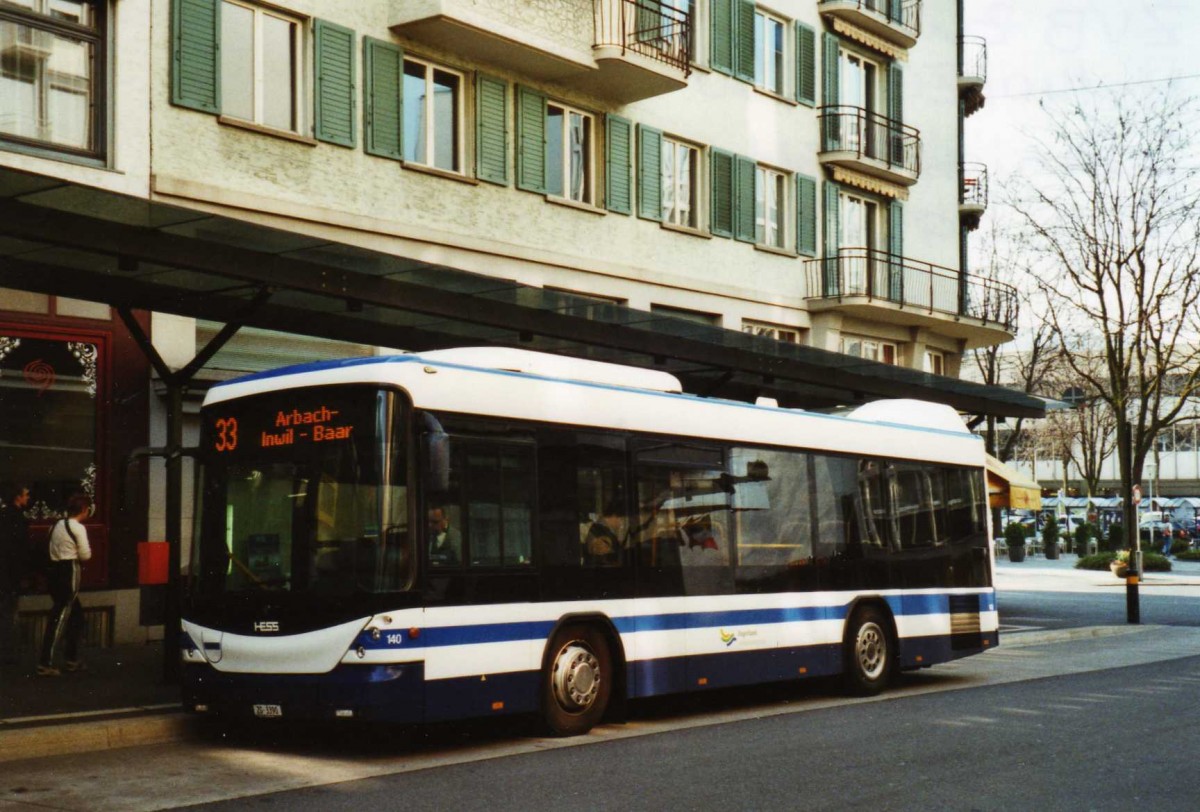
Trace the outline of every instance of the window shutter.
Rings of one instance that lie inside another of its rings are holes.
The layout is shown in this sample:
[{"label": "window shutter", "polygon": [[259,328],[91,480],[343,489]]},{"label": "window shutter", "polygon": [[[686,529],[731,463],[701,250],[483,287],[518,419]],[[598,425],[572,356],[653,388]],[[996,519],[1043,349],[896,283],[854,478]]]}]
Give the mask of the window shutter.
[{"label": "window shutter", "polygon": [[894,302],[903,302],[903,207],[899,201],[892,201],[889,206],[889,265],[888,274],[889,282],[888,291],[889,299]]},{"label": "window shutter", "polygon": [[735,155],[712,147],[711,152],[710,178],[711,198],[710,202],[711,218],[711,231],[714,236],[733,237],[734,161]]},{"label": "window shutter", "polygon": [[814,107],[816,99],[816,61],[815,30],[802,23],[796,22],[796,63],[797,67],[796,88],[796,97],[798,102]]},{"label": "window shutter", "polygon": [[795,176],[796,186],[796,218],[797,252],[807,256],[815,256],[817,248],[817,203],[816,182],[814,178],[798,174]]},{"label": "window shutter", "polygon": [[608,210],[627,215],[632,214],[632,125],[630,121],[610,114],[606,116],[606,169],[605,173],[606,185],[605,203]]},{"label": "window shutter", "polygon": [[661,197],[662,175],[661,163],[662,137],[661,131],[638,124],[638,216],[648,220],[661,221]]},{"label": "window shutter", "polygon": [[825,32],[822,38],[823,75],[822,94],[822,105],[827,106],[835,106],[839,104],[839,68],[840,46],[838,38],[834,35]]},{"label": "window shutter", "polygon": [[905,148],[904,137],[899,127],[903,122],[903,70],[898,64],[893,63],[888,66],[887,80],[888,84],[888,117],[893,122],[891,132],[891,151],[890,162],[895,165],[903,165]]},{"label": "window shutter", "polygon": [[[822,38],[822,105],[828,108],[835,108],[839,103],[839,89],[840,45],[837,36],[826,33]],[[821,149],[827,151],[837,149],[840,144],[840,122],[836,110],[831,109],[825,111],[822,117],[821,126],[823,141]]]},{"label": "window shutter", "polygon": [[393,44],[364,36],[363,42],[365,83],[364,94],[364,149],[369,154],[398,160],[402,158],[401,140],[402,130],[402,98],[403,54],[402,49]]},{"label": "window shutter", "polygon": [[734,181],[735,194],[734,203],[734,235],[736,239],[748,242],[755,242],[755,204],[756,164],[754,160],[741,156],[736,156],[735,162]]},{"label": "window shutter", "polygon": [[172,15],[172,54],[171,71],[172,89],[171,102],[176,105],[214,114],[220,114],[219,42],[220,20],[220,0],[173,0],[171,7]]},{"label": "window shutter", "polygon": [[356,94],[355,45],[356,34],[350,29],[318,19],[314,22],[316,87],[315,110],[315,137],[319,140],[349,147],[355,146],[355,98]]},{"label": "window shutter", "polygon": [[546,174],[545,157],[546,98],[537,92],[519,85],[516,90],[516,184],[519,189],[545,194]]},{"label": "window shutter", "polygon": [[710,50],[710,66],[713,70],[729,75],[733,75],[734,20],[733,9],[735,0],[711,0],[709,9],[711,17],[710,26],[711,35]]},{"label": "window shutter", "polygon": [[840,244],[839,188],[836,184],[825,181],[823,213],[824,231],[823,296],[839,296],[841,288],[838,255]]},{"label": "window shutter", "polygon": [[480,180],[507,186],[509,182],[507,154],[508,83],[479,73],[476,80],[476,177]]},{"label": "window shutter", "polygon": [[736,78],[752,83],[754,82],[755,46],[755,6],[753,0],[735,0],[734,12],[736,17],[733,28],[735,44],[734,63],[734,74]]}]

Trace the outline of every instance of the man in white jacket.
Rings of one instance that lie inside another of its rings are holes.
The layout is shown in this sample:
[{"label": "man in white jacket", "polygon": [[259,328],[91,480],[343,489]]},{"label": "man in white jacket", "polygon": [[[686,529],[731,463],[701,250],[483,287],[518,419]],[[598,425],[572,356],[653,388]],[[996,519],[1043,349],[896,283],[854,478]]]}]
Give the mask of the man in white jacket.
[{"label": "man in white jacket", "polygon": [[86,529],[81,522],[91,511],[91,499],[83,494],[74,494],[68,501],[67,510],[68,518],[57,521],[52,528],[49,540],[50,567],[48,574],[48,585],[53,604],[44,635],[40,663],[37,668],[38,676],[59,676],[61,672],[54,665],[55,653],[60,643],[65,640],[65,669],[70,672],[84,669],[77,653],[83,626],[82,608],[78,598],[81,576],[81,562],[91,559],[91,551]]}]

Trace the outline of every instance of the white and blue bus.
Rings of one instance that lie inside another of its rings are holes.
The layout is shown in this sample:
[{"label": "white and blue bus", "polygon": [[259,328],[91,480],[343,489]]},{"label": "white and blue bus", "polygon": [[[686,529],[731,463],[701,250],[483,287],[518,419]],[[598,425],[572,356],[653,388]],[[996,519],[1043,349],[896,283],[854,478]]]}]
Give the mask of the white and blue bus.
[{"label": "white and blue bus", "polygon": [[183,605],[184,702],[191,710],[235,716],[423,722],[509,713],[538,713],[557,735],[584,733],[628,699],[841,673],[857,693],[877,693],[898,670],[921,668],[986,650],[999,642],[982,445],[950,407],[914,401],[878,401],[838,415],[690,396],[667,373],[517,350],[469,348],[294,366],[221,383],[210,390],[203,405],[197,523]]}]

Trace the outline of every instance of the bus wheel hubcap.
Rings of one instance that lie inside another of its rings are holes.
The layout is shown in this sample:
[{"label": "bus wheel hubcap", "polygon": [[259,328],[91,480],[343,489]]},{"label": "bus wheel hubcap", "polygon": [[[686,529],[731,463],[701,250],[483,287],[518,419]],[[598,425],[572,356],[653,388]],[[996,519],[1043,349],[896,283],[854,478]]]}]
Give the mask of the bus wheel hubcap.
[{"label": "bus wheel hubcap", "polygon": [[570,711],[580,711],[590,706],[597,696],[599,685],[599,661],[589,648],[576,641],[569,644],[560,651],[554,663],[553,686],[555,697],[561,707]]},{"label": "bus wheel hubcap", "polygon": [[879,677],[883,671],[886,659],[886,639],[881,628],[872,622],[863,625],[858,634],[856,644],[856,653],[859,665],[866,677],[873,679]]}]

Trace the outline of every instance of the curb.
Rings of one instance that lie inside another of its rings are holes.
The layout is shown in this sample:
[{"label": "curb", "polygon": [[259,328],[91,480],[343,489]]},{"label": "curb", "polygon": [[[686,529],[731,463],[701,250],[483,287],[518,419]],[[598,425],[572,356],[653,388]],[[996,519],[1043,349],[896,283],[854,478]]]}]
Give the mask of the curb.
[{"label": "curb", "polygon": [[55,717],[55,723],[5,729],[7,725],[0,725],[0,764],[23,759],[39,758],[177,741],[187,736],[190,729],[189,719],[180,710],[164,713],[64,722],[64,717]]},{"label": "curb", "polygon": [[1156,627],[1152,625],[1132,624],[1121,626],[1104,626],[1078,627],[1050,630],[1005,632],[1001,630],[999,644],[995,650],[1043,645],[1062,642],[1124,635]]}]

